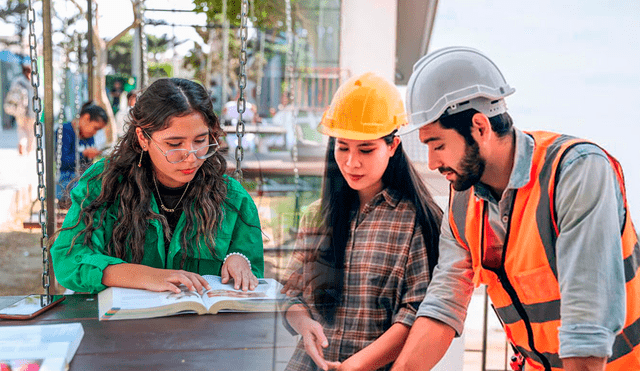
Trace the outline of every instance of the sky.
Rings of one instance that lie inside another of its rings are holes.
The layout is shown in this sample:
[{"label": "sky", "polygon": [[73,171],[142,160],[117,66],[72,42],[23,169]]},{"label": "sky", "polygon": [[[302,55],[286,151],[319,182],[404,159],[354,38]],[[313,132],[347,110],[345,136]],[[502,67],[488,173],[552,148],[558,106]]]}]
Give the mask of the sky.
[{"label": "sky", "polygon": [[430,51],[457,44],[481,50],[498,66],[509,84],[517,91],[506,99],[508,108],[518,128],[528,130],[550,130],[593,140],[610,152],[623,166],[632,218],[636,224],[640,222],[640,119],[638,112],[640,106],[640,1],[550,0],[524,1],[498,0],[439,0],[430,47]]}]

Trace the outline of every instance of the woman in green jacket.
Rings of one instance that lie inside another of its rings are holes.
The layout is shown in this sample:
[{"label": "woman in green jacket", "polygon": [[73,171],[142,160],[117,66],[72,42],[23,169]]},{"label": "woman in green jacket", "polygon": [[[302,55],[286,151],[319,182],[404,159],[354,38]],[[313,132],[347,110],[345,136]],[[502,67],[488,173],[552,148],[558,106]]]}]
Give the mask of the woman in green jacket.
[{"label": "woman in green jacket", "polygon": [[55,275],[60,285],[75,291],[96,293],[110,286],[180,292],[179,284],[200,292],[210,287],[200,275],[207,274],[221,275],[223,282],[232,280],[237,289],[253,290],[262,276],[264,267],[262,238],[256,206],[251,198],[237,181],[225,175],[226,161],[218,152],[218,138],[223,133],[204,86],[184,79],[172,78],[157,80],[143,92],[130,112],[127,131],[111,154],[88,169],[71,192],[72,205],[51,250]]}]

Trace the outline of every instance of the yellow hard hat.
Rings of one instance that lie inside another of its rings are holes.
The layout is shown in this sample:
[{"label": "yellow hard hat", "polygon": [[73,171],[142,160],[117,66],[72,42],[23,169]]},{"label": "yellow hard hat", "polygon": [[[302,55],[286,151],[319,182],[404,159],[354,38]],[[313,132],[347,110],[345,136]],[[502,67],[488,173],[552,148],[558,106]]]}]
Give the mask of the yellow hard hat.
[{"label": "yellow hard hat", "polygon": [[371,72],[362,75],[353,77],[347,80],[343,85],[339,87],[333,98],[330,106],[325,113],[317,129],[322,133],[334,137],[358,140],[369,140],[384,137],[408,122],[401,96],[397,88],[385,79]]}]

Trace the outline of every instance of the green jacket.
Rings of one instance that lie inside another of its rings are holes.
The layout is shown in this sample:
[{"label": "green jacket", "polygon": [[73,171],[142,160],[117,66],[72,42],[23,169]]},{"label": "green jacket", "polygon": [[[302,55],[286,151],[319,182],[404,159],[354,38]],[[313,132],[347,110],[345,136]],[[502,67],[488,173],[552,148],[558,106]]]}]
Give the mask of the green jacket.
[{"label": "green jacket", "polygon": [[[216,259],[205,245],[201,242],[198,257],[189,252],[182,268],[180,266],[181,258],[180,237],[185,226],[185,214],[181,215],[172,237],[168,251],[168,257],[165,253],[164,229],[158,220],[150,220],[146,234],[143,259],[141,264],[156,268],[182,269],[203,275],[208,274],[221,275],[222,259],[232,252],[241,252],[251,261],[252,271],[259,278],[263,277],[264,267],[263,247],[261,230],[252,226],[260,226],[257,209],[251,197],[235,179],[225,176],[228,188],[227,193],[227,202],[239,210],[245,223],[238,217],[238,213],[225,203],[224,208],[224,218],[217,233],[215,241]],[[107,216],[102,228],[94,231],[92,238],[94,249],[84,245],[82,235],[76,239],[73,249],[69,250],[72,238],[85,227],[83,222],[73,229],[62,231],[57,237],[51,249],[52,261],[56,278],[61,285],[74,291],[96,293],[106,288],[102,283],[103,271],[109,265],[131,262],[131,255],[124,260],[106,254],[106,244],[112,233],[117,213],[117,204],[109,204]],[[63,227],[73,226],[79,218],[82,203],[86,196],[86,189],[90,190],[85,204],[99,196],[102,182],[98,179],[89,179],[104,170],[104,160],[100,160],[88,169],[71,192],[72,205],[66,216]],[[153,211],[158,213],[158,204],[153,197],[150,206]]]}]

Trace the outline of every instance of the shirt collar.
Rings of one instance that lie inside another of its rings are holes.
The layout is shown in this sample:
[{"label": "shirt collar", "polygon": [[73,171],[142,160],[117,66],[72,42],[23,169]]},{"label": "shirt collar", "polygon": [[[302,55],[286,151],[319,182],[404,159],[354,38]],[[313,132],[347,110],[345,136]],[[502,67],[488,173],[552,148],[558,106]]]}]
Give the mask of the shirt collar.
[{"label": "shirt collar", "polygon": [[401,193],[398,191],[387,187],[380,192],[370,201],[366,207],[374,208],[383,202],[386,202],[391,208],[395,208],[399,203],[401,198]]},{"label": "shirt collar", "polygon": [[[534,147],[535,143],[532,137],[514,127],[515,135],[515,154],[514,163],[507,187],[505,190],[522,188],[529,183],[531,170]],[[479,183],[474,186],[475,195],[481,198],[489,200],[494,200],[488,188],[481,183]]]}]

